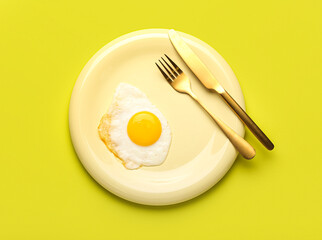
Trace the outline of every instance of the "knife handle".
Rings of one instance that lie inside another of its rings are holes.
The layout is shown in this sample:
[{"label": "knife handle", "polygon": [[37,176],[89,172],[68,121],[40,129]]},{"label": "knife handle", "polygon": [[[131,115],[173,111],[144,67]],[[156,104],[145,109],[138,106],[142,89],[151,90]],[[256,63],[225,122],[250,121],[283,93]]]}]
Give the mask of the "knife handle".
[{"label": "knife handle", "polygon": [[272,150],[274,147],[273,143],[270,140],[262,131],[256,124],[247,114],[239,105],[230,95],[228,92],[224,91],[223,93],[220,93],[221,96],[231,108],[244,123],[249,129],[257,138],[268,150]]}]

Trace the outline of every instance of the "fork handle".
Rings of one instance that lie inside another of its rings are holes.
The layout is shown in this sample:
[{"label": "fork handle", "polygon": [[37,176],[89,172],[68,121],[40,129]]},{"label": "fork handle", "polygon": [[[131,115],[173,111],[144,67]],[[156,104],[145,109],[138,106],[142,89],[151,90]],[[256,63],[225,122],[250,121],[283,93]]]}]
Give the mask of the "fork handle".
[{"label": "fork handle", "polygon": [[231,108],[244,123],[249,129],[256,137],[268,150],[272,150],[274,147],[273,143],[270,140],[256,124],[248,115],[239,105],[231,96],[228,92],[224,91],[223,93],[220,93],[221,96]]},{"label": "fork handle", "polygon": [[210,112],[198,99],[192,92],[188,93],[194,100],[202,106],[204,110],[208,113],[221,129],[226,136],[241,155],[246,159],[252,159],[256,154],[255,150],[254,149],[246,140],[241,137],[233,130],[229,127],[222,121]]}]

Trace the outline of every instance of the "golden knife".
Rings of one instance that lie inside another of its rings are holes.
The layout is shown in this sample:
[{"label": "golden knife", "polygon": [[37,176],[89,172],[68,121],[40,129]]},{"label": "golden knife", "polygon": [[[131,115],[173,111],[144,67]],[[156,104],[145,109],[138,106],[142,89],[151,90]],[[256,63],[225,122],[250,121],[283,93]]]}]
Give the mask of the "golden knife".
[{"label": "golden knife", "polygon": [[220,84],[209,70],[199,58],[192,50],[184,41],[175,30],[169,30],[168,34],[172,44],[181,57],[188,66],[196,76],[202,83],[208,89],[216,91],[225,101],[236,114],[265,147],[269,150],[272,150],[274,147],[273,143],[268,138],[256,124],[239,105],[230,95]]}]

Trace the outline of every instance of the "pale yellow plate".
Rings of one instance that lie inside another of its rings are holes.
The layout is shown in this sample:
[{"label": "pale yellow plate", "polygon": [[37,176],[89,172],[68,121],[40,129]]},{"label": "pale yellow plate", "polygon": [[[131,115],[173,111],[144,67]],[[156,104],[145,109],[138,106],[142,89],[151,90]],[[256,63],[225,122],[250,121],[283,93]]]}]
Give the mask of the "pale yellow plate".
[{"label": "pale yellow plate", "polygon": [[[154,63],[165,53],[173,59],[190,77],[192,84],[192,88],[204,103],[219,117],[239,134],[244,136],[244,128],[242,124],[225,103],[214,93],[208,92],[194,76],[177,54],[169,41],[166,29],[148,29],[127,34],[109,43],[93,56],[82,71],[75,85],[71,99],[69,113],[69,123],[71,136],[74,147],[81,162],[92,177],[105,188],[118,196],[133,202],[150,205],[167,205],[186,201],[201,194],[213,186],[222,178],[232,165],[237,155],[236,150],[202,108],[186,95],[176,93],[163,78]],[[109,152],[104,144],[99,138],[97,130],[101,117],[107,110],[111,102],[116,86],[121,82],[130,83],[146,93],[150,100],[163,114],[167,119],[172,131],[172,141],[167,159],[161,166],[151,167],[143,167],[137,170],[128,170]],[[219,81],[239,103],[244,109],[244,99],[238,82],[232,70],[223,58],[210,46],[190,35],[179,33],[183,38],[206,64]]]}]

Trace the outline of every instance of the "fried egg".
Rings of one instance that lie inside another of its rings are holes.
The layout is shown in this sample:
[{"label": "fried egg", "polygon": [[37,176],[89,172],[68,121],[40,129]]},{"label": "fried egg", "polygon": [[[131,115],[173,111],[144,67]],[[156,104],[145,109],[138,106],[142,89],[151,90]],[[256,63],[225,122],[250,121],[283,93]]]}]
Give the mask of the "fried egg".
[{"label": "fried egg", "polygon": [[171,141],[171,131],[166,119],[158,109],[152,104],[144,93],[137,88],[127,83],[120,83],[117,88],[111,105],[107,113],[102,118],[98,128],[98,132],[101,139],[112,153],[117,157],[123,161],[123,165],[128,169],[136,169],[142,166],[154,166],[162,164],[166,158],[168,153]]}]

